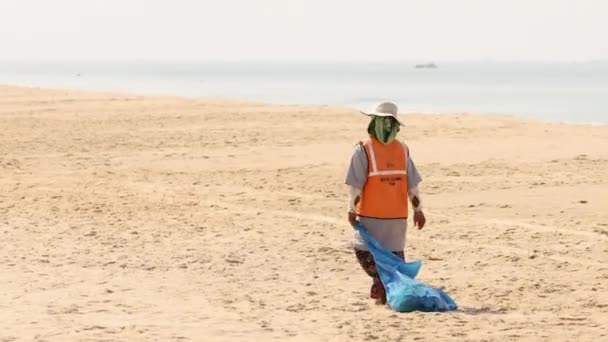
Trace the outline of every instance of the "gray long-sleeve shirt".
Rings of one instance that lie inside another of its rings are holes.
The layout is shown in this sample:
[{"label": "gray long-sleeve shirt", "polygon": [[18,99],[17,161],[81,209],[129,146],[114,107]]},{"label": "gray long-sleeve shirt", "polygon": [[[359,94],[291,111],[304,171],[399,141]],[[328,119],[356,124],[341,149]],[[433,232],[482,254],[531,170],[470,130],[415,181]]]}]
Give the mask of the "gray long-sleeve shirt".
[{"label": "gray long-sleeve shirt", "polygon": [[[378,219],[363,217],[359,217],[360,222],[367,228],[371,235],[385,247],[393,251],[403,251],[405,247],[407,224],[407,219]],[[367,156],[363,147],[359,144],[357,144],[353,153],[346,177],[345,183],[361,190],[367,181],[368,171],[368,163]],[[417,188],[422,179],[409,153],[408,154],[407,166],[408,188]],[[354,236],[353,247],[360,250],[367,250],[367,245],[355,229]]]}]

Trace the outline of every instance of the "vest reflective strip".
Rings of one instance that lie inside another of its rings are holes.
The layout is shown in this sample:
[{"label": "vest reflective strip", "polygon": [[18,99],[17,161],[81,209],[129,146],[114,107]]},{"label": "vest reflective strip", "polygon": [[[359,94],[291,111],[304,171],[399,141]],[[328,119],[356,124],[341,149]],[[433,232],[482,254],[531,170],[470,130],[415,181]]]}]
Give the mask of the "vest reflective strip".
[{"label": "vest reflective strip", "polygon": [[371,139],[368,143],[369,150],[370,152],[370,156],[372,163],[372,173],[377,172],[377,168],[376,159],[374,151],[372,141],[371,143]]},{"label": "vest reflective strip", "polygon": [[[395,175],[399,175],[400,174],[404,175],[407,174],[406,170],[399,170],[381,171],[377,171],[377,164],[372,142],[370,140],[367,144],[369,148],[370,154],[370,158],[372,162],[372,172],[369,172],[369,176]],[[407,147],[403,146],[405,159],[406,168],[407,170],[408,158]]]},{"label": "vest reflective strip", "polygon": [[374,176],[393,175],[405,175],[408,173],[404,170],[392,170],[390,171],[378,171],[369,173],[369,176]]}]

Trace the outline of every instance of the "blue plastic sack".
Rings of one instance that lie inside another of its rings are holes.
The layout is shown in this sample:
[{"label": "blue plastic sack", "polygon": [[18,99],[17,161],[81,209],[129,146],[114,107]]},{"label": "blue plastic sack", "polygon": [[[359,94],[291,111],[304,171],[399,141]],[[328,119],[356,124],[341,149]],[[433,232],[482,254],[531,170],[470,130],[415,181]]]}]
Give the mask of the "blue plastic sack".
[{"label": "blue plastic sack", "polygon": [[375,260],[377,271],[386,290],[387,296],[387,302],[392,309],[399,312],[410,312],[414,311],[435,312],[440,312],[454,310],[458,308],[456,302],[442,290],[428,286],[414,279],[421,268],[421,261],[405,262],[381,245],[370,235],[365,227],[359,223],[354,227],[359,231],[361,236],[366,243]]}]

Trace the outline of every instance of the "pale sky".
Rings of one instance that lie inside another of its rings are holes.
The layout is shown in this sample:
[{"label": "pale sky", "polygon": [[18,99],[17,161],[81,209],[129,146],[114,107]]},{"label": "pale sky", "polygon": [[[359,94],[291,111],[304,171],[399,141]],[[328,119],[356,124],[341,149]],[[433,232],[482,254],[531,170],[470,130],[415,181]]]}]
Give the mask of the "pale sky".
[{"label": "pale sky", "polygon": [[474,61],[573,61],[608,60],[608,1],[602,0],[292,0],[0,0],[0,59],[27,59],[114,60],[131,59],[166,60],[279,60],[377,61],[391,60]]}]

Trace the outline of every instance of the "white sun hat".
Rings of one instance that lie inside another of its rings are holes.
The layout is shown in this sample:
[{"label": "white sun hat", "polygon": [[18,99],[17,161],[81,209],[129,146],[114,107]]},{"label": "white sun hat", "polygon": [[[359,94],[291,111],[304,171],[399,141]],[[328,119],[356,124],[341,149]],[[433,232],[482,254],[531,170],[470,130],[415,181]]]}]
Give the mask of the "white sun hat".
[{"label": "white sun hat", "polygon": [[376,116],[385,117],[390,116],[396,119],[399,124],[403,127],[403,122],[399,119],[398,114],[398,106],[391,102],[382,102],[375,106],[372,110],[368,111],[361,111],[362,114],[369,116]]}]

